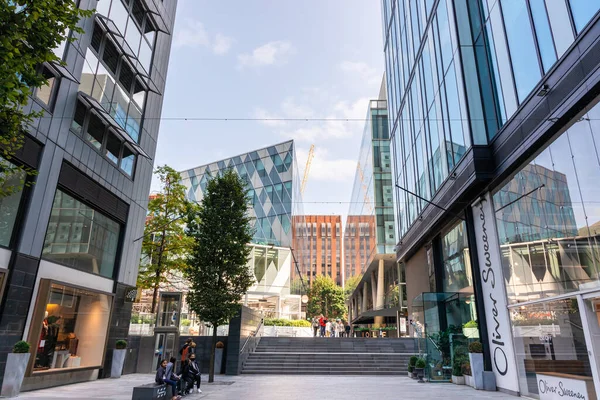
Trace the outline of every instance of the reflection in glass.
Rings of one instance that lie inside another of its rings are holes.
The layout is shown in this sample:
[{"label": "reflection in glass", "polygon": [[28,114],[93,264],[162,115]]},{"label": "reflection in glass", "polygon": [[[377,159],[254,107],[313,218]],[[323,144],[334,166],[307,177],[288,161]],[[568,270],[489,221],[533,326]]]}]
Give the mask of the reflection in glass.
[{"label": "reflection in glass", "polygon": [[46,233],[43,252],[43,257],[81,270],[106,277],[111,279],[116,265],[117,247],[121,229],[120,225],[116,222],[60,190],[57,190],[54,200],[50,219]]},{"label": "reflection in glass", "polygon": [[473,293],[472,278],[465,222],[460,222],[446,233],[442,235],[442,252],[444,271],[443,287],[445,292],[456,292]]},{"label": "reflection in glass", "polygon": [[598,11],[600,8],[600,1],[596,0],[569,0],[572,15],[574,20],[577,33],[581,33],[581,32],[587,24]]},{"label": "reflection in glass", "polygon": [[4,194],[0,198],[0,246],[8,247],[12,236],[13,230],[17,217],[26,177],[26,172],[21,169],[14,166],[13,164],[1,157],[0,158],[0,192]]},{"label": "reflection in glass", "polygon": [[[576,298],[565,299],[523,306],[511,310],[511,316],[519,382],[521,394],[531,397],[539,398],[540,392],[538,381],[540,374],[552,377],[565,377],[565,373],[571,379],[591,381],[592,375],[579,307]],[[590,397],[595,399],[594,385],[587,385]]]},{"label": "reflection in glass", "polygon": [[112,298],[107,295],[54,283],[49,288],[48,298],[44,301],[44,319],[37,322],[42,325],[39,338],[30,338],[37,344],[34,365],[34,372],[59,369],[101,366],[104,353],[104,344],[106,340]]},{"label": "reflection in glass", "polygon": [[[600,212],[598,208],[600,169],[597,151],[600,142],[595,139],[598,128],[592,121],[582,120],[574,124],[531,162],[514,175],[512,179],[494,195],[498,235],[502,250],[503,262],[510,302],[514,303],[543,298],[576,291],[596,283],[600,278]],[[599,111],[597,104],[586,117],[591,119]]]}]

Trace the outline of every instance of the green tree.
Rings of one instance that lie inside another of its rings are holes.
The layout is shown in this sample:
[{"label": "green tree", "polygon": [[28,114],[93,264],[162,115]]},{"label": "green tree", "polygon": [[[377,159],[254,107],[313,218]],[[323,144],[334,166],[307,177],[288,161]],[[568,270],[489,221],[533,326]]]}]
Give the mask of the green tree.
[{"label": "green tree", "polygon": [[347,279],[345,282],[344,292],[346,301],[349,301],[354,291],[360,282],[363,276],[359,275],[357,276],[353,276]]},{"label": "green tree", "polygon": [[[78,9],[74,0],[2,0],[0,4],[0,156],[9,161],[24,143],[24,129],[34,125],[34,120],[43,116],[43,112],[31,112],[25,108],[34,90],[48,84],[47,80],[42,74],[41,67],[43,63],[62,62],[53,52],[67,37],[69,30],[78,33],[84,32],[77,24],[80,18],[91,16],[93,11]],[[4,184],[9,176],[13,176],[17,168],[4,161],[0,163],[0,197],[12,194],[15,188],[19,189],[22,184]],[[32,170],[26,169],[27,174],[34,174]]]},{"label": "green tree", "polygon": [[312,317],[322,314],[330,318],[344,318],[346,310],[344,291],[340,286],[338,286],[332,278],[327,276],[319,276],[314,280],[308,295],[309,299],[307,306],[307,314]]},{"label": "green tree", "polygon": [[163,284],[172,279],[174,274],[183,274],[186,258],[194,241],[185,234],[185,221],[190,205],[185,196],[185,186],[180,183],[181,177],[179,173],[167,165],[158,167],[155,171],[161,183],[161,192],[150,197],[142,246],[142,255],[138,279],[138,287],[145,289],[153,289],[153,295],[151,312],[155,314],[159,288]]},{"label": "green tree", "polygon": [[214,360],[217,337],[217,327],[226,323],[239,312],[239,302],[253,283],[254,277],[247,265],[251,249],[248,245],[253,236],[253,230],[248,212],[249,200],[244,181],[231,169],[209,180],[199,208],[189,216],[187,232],[194,240],[185,275],[190,280],[190,290],[187,296],[188,305],[202,320],[213,325],[213,338],[211,348],[209,382],[214,381]]}]

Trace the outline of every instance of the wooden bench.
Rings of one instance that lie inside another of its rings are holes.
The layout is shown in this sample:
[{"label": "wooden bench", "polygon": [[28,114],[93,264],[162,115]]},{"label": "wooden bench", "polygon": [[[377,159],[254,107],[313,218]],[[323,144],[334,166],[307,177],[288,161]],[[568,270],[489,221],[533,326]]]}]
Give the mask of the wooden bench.
[{"label": "wooden bench", "polygon": [[132,400],[166,400],[171,399],[172,395],[170,386],[165,384],[150,383],[148,384],[134,387],[133,391]]}]

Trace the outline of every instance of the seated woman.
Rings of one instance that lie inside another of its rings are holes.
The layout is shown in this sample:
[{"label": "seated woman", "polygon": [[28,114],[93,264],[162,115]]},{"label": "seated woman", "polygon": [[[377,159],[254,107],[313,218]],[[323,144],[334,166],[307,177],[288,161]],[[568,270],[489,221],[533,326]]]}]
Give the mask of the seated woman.
[{"label": "seated woman", "polygon": [[167,384],[171,386],[173,395],[172,400],[179,400],[181,397],[177,395],[177,382],[173,380],[167,378],[167,359],[163,359],[160,364],[156,374],[155,381],[158,384]]},{"label": "seated woman", "polygon": [[196,355],[192,352],[184,365],[182,371],[183,380],[185,381],[186,387],[185,394],[190,393],[195,383],[197,387],[198,393],[202,393],[200,387],[201,381],[201,377],[200,368],[196,360]]}]

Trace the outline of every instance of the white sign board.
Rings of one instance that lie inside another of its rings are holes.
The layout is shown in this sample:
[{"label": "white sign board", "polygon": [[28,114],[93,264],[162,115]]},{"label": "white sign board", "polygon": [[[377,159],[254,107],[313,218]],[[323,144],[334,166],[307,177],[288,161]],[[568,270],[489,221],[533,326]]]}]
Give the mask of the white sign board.
[{"label": "white sign board", "polygon": [[489,192],[482,200],[473,204],[472,208],[479,266],[489,345],[492,367],[496,377],[496,383],[498,387],[516,392],[519,392],[518,376],[515,362],[513,341],[507,304],[505,282],[503,275],[493,207]]},{"label": "white sign board", "polygon": [[400,324],[399,322],[400,328],[400,332],[404,334],[406,333],[406,318],[402,317],[400,317]]},{"label": "white sign board", "polygon": [[536,374],[538,388],[539,392],[540,400],[571,399],[585,400],[589,399],[586,382],[583,380],[540,374]]}]

